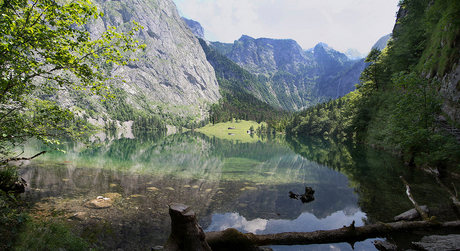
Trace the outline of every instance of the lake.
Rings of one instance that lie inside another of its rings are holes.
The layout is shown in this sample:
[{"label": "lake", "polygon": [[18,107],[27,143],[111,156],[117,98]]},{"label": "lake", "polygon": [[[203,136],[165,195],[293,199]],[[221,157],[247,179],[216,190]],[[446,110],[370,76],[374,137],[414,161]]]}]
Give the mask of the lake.
[{"label": "lake", "polygon": [[[60,147],[68,153],[53,151],[24,164],[19,174],[30,184],[23,196],[37,212],[53,212],[49,215],[64,217],[86,238],[111,250],[146,250],[165,243],[170,233],[170,220],[167,207],[172,203],[182,203],[191,207],[196,213],[199,223],[205,232],[235,228],[240,231],[261,234],[298,231],[330,230],[343,227],[355,221],[357,226],[379,222],[393,222],[393,217],[414,207],[405,194],[405,188],[398,176],[403,175],[411,185],[413,194],[420,205],[427,205],[440,220],[457,219],[446,192],[442,190],[433,177],[421,171],[404,166],[402,159],[382,151],[349,142],[338,142],[331,139],[311,137],[307,138],[292,138],[281,135],[265,137],[255,144],[214,138],[198,133],[188,132],[183,134],[161,135],[138,134],[133,138],[111,138],[103,135],[89,148],[78,142],[68,141]],[[272,246],[272,250],[353,250],[349,243],[337,244],[298,246]],[[315,191],[315,201],[304,203],[288,196],[289,191],[299,194],[305,192],[305,187],[312,187]],[[105,197],[117,194],[118,198],[112,205],[101,209],[92,207],[88,204],[99,196]],[[424,233],[388,236],[388,239],[403,246],[422,237]],[[377,250],[370,240],[354,244],[354,250]],[[26,155],[45,150],[46,146],[30,146],[25,149]],[[456,179],[445,184],[459,184]]]}]

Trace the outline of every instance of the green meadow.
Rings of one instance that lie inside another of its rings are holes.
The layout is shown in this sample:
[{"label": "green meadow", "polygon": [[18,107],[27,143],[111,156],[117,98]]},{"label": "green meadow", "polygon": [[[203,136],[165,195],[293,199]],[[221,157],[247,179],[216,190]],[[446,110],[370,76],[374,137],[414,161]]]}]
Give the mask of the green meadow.
[{"label": "green meadow", "polygon": [[262,141],[264,140],[254,133],[252,135],[247,132],[252,126],[255,130],[262,125],[267,126],[265,122],[260,123],[260,124],[254,121],[237,120],[233,120],[232,122],[221,123],[217,123],[213,125],[209,124],[201,128],[195,129],[195,131],[202,133],[210,137],[217,137],[215,138],[237,141],[243,143],[253,143],[258,141]]}]

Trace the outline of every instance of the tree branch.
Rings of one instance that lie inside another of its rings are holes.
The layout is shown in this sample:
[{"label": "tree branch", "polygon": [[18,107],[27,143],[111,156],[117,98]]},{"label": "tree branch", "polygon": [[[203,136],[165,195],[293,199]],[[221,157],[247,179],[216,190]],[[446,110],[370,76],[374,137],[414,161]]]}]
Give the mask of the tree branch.
[{"label": "tree branch", "polygon": [[31,157],[27,158],[24,157],[20,158],[11,158],[4,160],[1,161],[2,164],[12,161],[28,160],[30,160],[39,156],[40,155],[44,154],[48,151],[43,151]]},{"label": "tree branch", "polygon": [[[451,199],[453,203],[454,204],[458,207],[460,207],[460,203],[459,199],[458,199],[456,194],[453,193],[450,189],[445,186],[439,178],[438,176],[433,169],[429,168],[431,169],[427,170],[429,172],[433,175],[440,186],[449,193]],[[456,191],[455,185],[454,187],[455,191]]]},{"label": "tree branch", "polygon": [[414,205],[415,208],[422,218],[425,221],[429,219],[428,215],[423,211],[415,200],[413,196],[412,195],[410,186],[406,180],[405,180],[403,176],[400,176],[400,178],[404,184],[406,188],[406,193],[411,201]]}]

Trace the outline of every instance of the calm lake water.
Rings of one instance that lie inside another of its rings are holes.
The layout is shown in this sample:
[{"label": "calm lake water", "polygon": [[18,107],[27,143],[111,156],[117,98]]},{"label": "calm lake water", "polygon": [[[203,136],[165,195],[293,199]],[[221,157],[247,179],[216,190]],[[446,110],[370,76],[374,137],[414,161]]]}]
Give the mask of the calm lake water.
[{"label": "calm lake water", "polygon": [[[383,152],[346,142],[336,142],[330,139],[318,138],[288,138],[279,135],[256,143],[242,143],[208,137],[202,134],[192,132],[167,136],[157,135],[135,135],[134,139],[127,138],[113,139],[102,137],[99,146],[88,148],[76,142],[69,142],[61,147],[67,150],[66,154],[54,151],[25,164],[20,174],[29,184],[24,198],[31,202],[36,211],[51,212],[55,216],[66,217],[84,237],[111,250],[145,250],[165,243],[170,233],[170,220],[167,206],[172,203],[182,203],[188,205],[196,212],[199,223],[205,232],[235,228],[243,232],[262,234],[297,231],[326,230],[340,228],[355,221],[357,226],[379,222],[391,222],[395,216],[414,207],[406,196],[404,186],[398,176],[403,175],[411,185],[415,197],[420,205],[427,205],[440,220],[458,219],[451,209],[448,194],[439,187],[433,177],[420,171],[405,167],[401,159]],[[300,246],[273,246],[273,250],[353,250],[349,243]],[[102,209],[88,208],[88,202],[108,193],[122,195],[110,207]],[[305,204],[288,197],[288,192],[303,193],[306,186],[315,189],[315,200]],[[390,240],[402,245],[410,245],[410,241],[422,237],[424,233],[418,235],[402,236],[388,236]],[[354,250],[377,250],[370,240],[354,244]],[[46,148],[36,146],[25,149],[29,153],[35,153]]]}]

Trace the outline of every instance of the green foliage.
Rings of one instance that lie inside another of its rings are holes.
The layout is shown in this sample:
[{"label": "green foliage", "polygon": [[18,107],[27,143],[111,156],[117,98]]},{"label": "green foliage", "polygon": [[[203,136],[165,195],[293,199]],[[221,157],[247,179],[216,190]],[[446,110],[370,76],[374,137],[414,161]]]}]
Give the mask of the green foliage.
[{"label": "green foliage", "polygon": [[140,116],[134,120],[132,127],[133,130],[138,131],[165,131],[167,130],[166,125],[162,120],[157,117],[153,116],[154,117],[140,117]]},{"label": "green foliage", "polygon": [[353,95],[350,94],[344,97],[321,104],[314,107],[308,108],[300,112],[293,116],[286,126],[286,133],[296,135],[325,136],[351,137],[353,134],[350,129],[351,119],[346,115],[349,108],[349,102]]},{"label": "green foliage", "polygon": [[68,127],[68,121],[73,120],[74,114],[68,109],[60,107],[53,102],[39,99],[55,95],[60,91],[67,90],[83,91],[105,97],[110,96],[106,82],[109,79],[103,71],[99,70],[101,64],[126,64],[129,59],[122,56],[122,51],[131,51],[145,47],[133,39],[134,32],[142,28],[134,22],[132,30],[124,34],[118,33],[114,27],[110,27],[97,39],[91,39],[90,33],[83,27],[89,20],[103,16],[88,0],[74,1],[62,5],[50,0],[37,0],[32,2],[23,0],[3,1],[0,11],[0,70],[0,151],[2,162],[10,156],[10,149],[33,137],[37,138],[45,143],[56,143],[58,138],[64,136],[78,137],[84,130]]},{"label": "green foliage", "polygon": [[399,3],[406,15],[405,17],[398,19],[399,28],[395,29],[393,33],[393,37],[395,41],[392,45],[390,52],[392,60],[392,72],[399,72],[408,70],[417,64],[426,46],[427,40],[427,35],[426,31],[428,27],[425,21],[425,12],[432,0],[404,0]]},{"label": "green foliage", "polygon": [[399,88],[392,114],[388,122],[388,135],[389,143],[394,145],[409,158],[419,163],[428,163],[434,165],[442,165],[447,160],[444,155],[449,152],[451,154],[460,150],[457,143],[457,150],[453,149],[451,144],[449,135],[445,135],[438,129],[437,117],[439,113],[440,115],[442,102],[439,98],[436,91],[436,85],[433,80],[429,81],[425,78],[421,78],[415,73],[407,73],[403,72],[395,75],[393,79],[395,86]]},{"label": "green foliage", "polygon": [[81,237],[78,236],[71,232],[71,227],[66,225],[58,221],[41,221],[33,220],[27,222],[22,232],[20,233],[15,245],[14,250],[35,250],[39,251],[44,250],[56,251],[61,250],[72,250],[76,251],[81,250],[81,251],[88,250],[98,250]]},{"label": "green foliage", "polygon": [[382,73],[381,66],[382,63],[380,59],[382,54],[380,50],[379,49],[374,47],[369,53],[365,60],[365,62],[369,64],[362,72],[360,78],[361,83],[366,84],[371,86],[377,90],[382,89],[382,85],[384,84],[382,77]]},{"label": "green foliage", "polygon": [[[14,244],[17,239],[19,231],[21,230],[28,217],[27,213],[24,212],[23,207],[21,207],[21,201],[17,200],[15,196],[11,193],[4,192],[3,190],[0,190],[0,250],[11,250]],[[13,170],[13,175],[15,175],[15,170]]]},{"label": "green foliage", "polygon": [[425,21],[426,25],[425,33],[427,37],[427,47],[424,51],[417,65],[417,70],[422,70],[425,66],[426,62],[430,62],[430,68],[429,70],[432,76],[436,74],[442,75],[451,70],[454,65],[457,64],[460,58],[460,49],[458,45],[460,42],[460,22],[458,17],[460,16],[460,4],[458,1],[446,0],[438,0],[425,11]]},{"label": "green foliage", "polygon": [[138,112],[133,107],[129,105],[127,98],[127,94],[124,90],[117,88],[111,89],[111,93],[115,97],[108,99],[104,100],[102,103],[111,117],[112,119],[122,121],[135,120],[138,114]]}]

